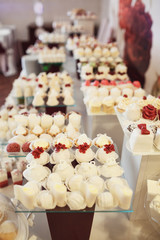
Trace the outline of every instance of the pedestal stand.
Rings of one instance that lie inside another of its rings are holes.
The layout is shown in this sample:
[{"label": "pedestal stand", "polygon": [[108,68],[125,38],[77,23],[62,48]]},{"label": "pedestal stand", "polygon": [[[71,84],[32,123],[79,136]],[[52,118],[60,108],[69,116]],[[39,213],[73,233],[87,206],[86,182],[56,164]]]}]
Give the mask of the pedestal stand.
[{"label": "pedestal stand", "polygon": [[[54,210],[58,212],[51,212],[46,213],[50,230],[52,240],[89,240],[92,225],[94,214],[94,212],[76,212],[76,211],[66,212],[65,213],[66,209],[70,210],[68,209],[70,208],[66,207],[63,209],[58,207]],[[94,207],[87,210],[94,211]]]}]

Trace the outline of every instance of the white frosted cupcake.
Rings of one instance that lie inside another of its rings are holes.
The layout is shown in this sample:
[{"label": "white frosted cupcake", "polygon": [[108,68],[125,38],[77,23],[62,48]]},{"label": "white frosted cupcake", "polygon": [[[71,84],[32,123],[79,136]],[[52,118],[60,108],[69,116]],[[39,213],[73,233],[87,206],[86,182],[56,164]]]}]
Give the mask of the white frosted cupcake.
[{"label": "white frosted cupcake", "polygon": [[100,193],[104,191],[105,186],[103,178],[102,178],[98,176],[91,176],[93,177],[89,177],[87,180],[87,182],[91,184],[97,188],[98,189],[98,193]]},{"label": "white frosted cupcake", "polygon": [[41,118],[39,118],[41,117],[35,114],[29,114],[28,118],[29,124],[29,128],[32,129],[37,125],[40,125]]},{"label": "white frosted cupcake", "polygon": [[95,155],[95,154],[89,146],[85,146],[85,144],[81,145],[80,144],[78,148],[75,152],[75,159],[76,159],[78,163],[87,162],[89,162],[94,159]]},{"label": "white frosted cupcake", "polygon": [[82,145],[85,143],[90,146],[92,145],[92,140],[89,138],[88,138],[86,134],[81,134],[78,138],[74,140],[74,141],[75,146],[79,147],[77,146]]},{"label": "white frosted cupcake", "polygon": [[37,136],[39,136],[44,133],[44,130],[41,126],[37,125],[30,131],[31,133],[32,134],[33,134]]},{"label": "white frosted cupcake", "polygon": [[54,124],[55,124],[60,128],[62,128],[64,125],[65,121],[65,117],[63,113],[59,112],[57,112],[54,116]]},{"label": "white frosted cupcake", "polygon": [[89,178],[89,177],[98,175],[98,170],[95,164],[91,162],[89,163],[84,162],[82,163],[81,163],[75,167],[75,171],[77,174],[81,174],[82,175],[84,179]]},{"label": "white frosted cupcake", "polygon": [[68,149],[72,147],[73,143],[70,139],[65,136],[65,134],[61,133],[60,134],[59,133],[53,141],[53,146],[55,146],[57,148],[60,143],[60,146],[63,145]]},{"label": "white frosted cupcake", "polygon": [[53,121],[53,117],[47,114],[43,114],[41,117],[41,127],[44,129],[50,129],[50,128],[52,125]]},{"label": "white frosted cupcake", "polygon": [[122,91],[122,95],[127,95],[130,99],[133,95],[133,89],[129,88],[124,88]]},{"label": "white frosted cupcake", "polygon": [[53,185],[56,183],[62,183],[62,181],[60,175],[56,173],[51,173],[48,178],[47,181],[46,185],[49,190],[51,190]]},{"label": "white frosted cupcake", "polygon": [[118,158],[118,154],[115,152],[114,145],[112,144],[107,144],[109,145],[104,145],[103,147],[98,149],[96,153],[97,160],[101,163],[103,164],[106,163],[112,159],[116,160]]},{"label": "white frosted cupcake", "polygon": [[116,177],[122,176],[124,172],[123,168],[118,165],[114,159],[111,159],[109,163],[109,161],[99,168],[100,172],[101,175],[107,178]]},{"label": "white frosted cupcake", "polygon": [[48,131],[48,135],[49,134],[53,137],[54,137],[60,133],[61,133],[61,131],[59,127],[55,124],[54,123]]},{"label": "white frosted cupcake", "polygon": [[77,131],[80,127],[81,123],[81,114],[80,114],[76,112],[70,112],[68,115],[68,120],[69,124],[72,124],[75,129],[76,127]]},{"label": "white frosted cupcake", "polygon": [[134,103],[132,104],[131,104],[127,107],[125,112],[123,113],[125,117],[126,118],[131,121],[138,121],[141,117],[141,111],[139,106],[135,103]]},{"label": "white frosted cupcake", "polygon": [[45,165],[49,162],[50,158],[49,154],[43,150],[44,149],[37,147],[39,148],[36,148],[32,151],[26,156],[26,159],[28,163],[34,162],[41,165]]},{"label": "white frosted cupcake", "polygon": [[69,206],[70,210],[81,210],[85,208],[86,207],[86,203],[84,198],[82,194],[80,193],[82,192],[76,191],[72,192],[68,192],[67,195],[67,205]]},{"label": "white frosted cupcake", "polygon": [[52,164],[56,164],[61,162],[63,160],[69,163],[74,160],[74,156],[73,155],[69,149],[58,148],[58,149],[56,148],[53,152],[51,156],[52,158],[51,157],[50,161]]},{"label": "white frosted cupcake", "polygon": [[111,138],[105,134],[98,134],[96,138],[94,140],[93,138],[93,143],[96,147],[101,148],[105,145],[112,144],[113,144],[113,142]]},{"label": "white frosted cupcake", "polygon": [[68,163],[64,161],[61,161],[60,163],[54,166],[52,172],[57,173],[59,174],[62,180],[62,181],[66,181],[66,179],[72,177],[70,176],[74,175],[74,169],[71,164]]},{"label": "white frosted cupcake", "polygon": [[36,206],[43,209],[54,209],[56,206],[56,201],[53,196],[49,191],[45,190],[41,191],[40,191],[36,197]]},{"label": "white frosted cupcake", "polygon": [[110,209],[114,208],[118,206],[118,202],[114,199],[113,195],[109,192],[102,192],[104,193],[100,193],[97,198],[97,206],[98,204],[99,208],[104,209]]},{"label": "white frosted cupcake", "polygon": [[71,191],[81,191],[81,189],[83,182],[83,176],[79,174],[74,174],[74,175],[67,179],[66,180],[65,185],[66,183],[67,188]]}]

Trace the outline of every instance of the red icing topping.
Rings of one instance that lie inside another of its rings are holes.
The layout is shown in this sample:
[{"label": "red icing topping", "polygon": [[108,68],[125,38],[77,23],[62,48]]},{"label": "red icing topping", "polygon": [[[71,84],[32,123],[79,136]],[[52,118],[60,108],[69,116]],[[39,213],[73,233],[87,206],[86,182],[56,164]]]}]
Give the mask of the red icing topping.
[{"label": "red icing topping", "polygon": [[38,158],[40,158],[41,153],[45,152],[44,151],[42,147],[38,147],[36,148],[31,152],[35,159]]},{"label": "red icing topping", "polygon": [[94,81],[93,86],[99,86],[99,81]]},{"label": "red icing topping", "polygon": [[70,84],[65,84],[65,87],[70,87],[72,85]]},{"label": "red icing topping", "polygon": [[136,88],[140,88],[141,87],[141,83],[138,81],[134,81],[133,84]]},{"label": "red icing topping", "polygon": [[97,72],[98,75],[100,75],[104,73],[105,72]]},{"label": "red icing topping", "polygon": [[116,82],[115,81],[111,81],[110,84],[111,85],[116,86]]},{"label": "red icing topping", "polygon": [[109,145],[104,145],[104,150],[106,153],[107,154],[113,152],[111,151],[115,151],[114,145],[112,144],[107,144]]},{"label": "red icing topping", "polygon": [[86,142],[83,144],[78,146],[79,152],[85,154],[87,150],[90,146],[90,144],[89,146]]},{"label": "red icing topping", "polygon": [[29,78],[25,79],[28,81],[31,81],[31,79]]},{"label": "red icing topping", "polygon": [[85,82],[85,86],[90,86],[90,80],[86,80]]},{"label": "red icing topping", "polygon": [[144,135],[149,135],[150,133],[150,131],[145,128],[141,128],[141,134]]},{"label": "red icing topping", "polygon": [[91,73],[87,72],[86,73],[87,76],[91,75]]},{"label": "red icing topping", "polygon": [[123,95],[124,98],[128,98],[128,95],[126,94]]},{"label": "red icing topping", "polygon": [[109,85],[109,84],[108,80],[103,79],[101,82],[102,85]]},{"label": "red icing topping", "polygon": [[146,124],[138,124],[138,127],[139,129],[146,128]]},{"label": "red icing topping", "polygon": [[57,143],[59,144],[55,144],[55,148],[56,152],[58,152],[62,149],[66,149],[68,148],[64,145],[66,144]]},{"label": "red icing topping", "polygon": [[157,110],[153,105],[149,104],[148,105],[143,107],[142,111],[142,115],[144,119],[154,120],[156,118],[157,114]]},{"label": "red icing topping", "polygon": [[146,100],[148,98],[145,96],[143,96],[143,100]]},{"label": "red icing topping", "polygon": [[38,87],[41,88],[44,86],[42,84],[38,84]]},{"label": "red icing topping", "polygon": [[39,80],[37,77],[35,81],[38,82]]}]

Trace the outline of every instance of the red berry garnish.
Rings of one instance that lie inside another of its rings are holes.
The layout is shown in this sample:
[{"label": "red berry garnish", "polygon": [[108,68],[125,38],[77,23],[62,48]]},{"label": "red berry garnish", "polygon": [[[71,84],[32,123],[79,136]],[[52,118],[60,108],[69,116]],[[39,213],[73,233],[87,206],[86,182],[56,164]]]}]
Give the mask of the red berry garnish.
[{"label": "red berry garnish", "polygon": [[42,84],[38,84],[38,87],[41,88],[44,86]]},{"label": "red berry garnish", "polygon": [[68,148],[64,145],[66,144],[57,143],[59,144],[55,144],[55,148],[56,152],[59,152],[62,148],[63,150]]},{"label": "red berry garnish", "polygon": [[41,153],[45,152],[43,151],[45,150],[41,147],[38,147],[34,149],[31,153],[34,157],[36,160],[36,158],[40,158]]},{"label": "red berry garnish", "polygon": [[90,144],[89,146],[86,142],[84,143],[83,144],[78,146],[79,152],[84,154],[90,146]]},{"label": "red berry garnish", "polygon": [[104,150],[107,154],[113,152],[111,151],[115,151],[114,145],[112,144],[107,144],[109,145],[104,145]]},{"label": "red berry garnish", "polygon": [[143,100],[146,100],[148,98],[145,96],[143,96]]},{"label": "red berry garnish", "polygon": [[123,95],[124,98],[128,98],[128,95],[126,94]]}]

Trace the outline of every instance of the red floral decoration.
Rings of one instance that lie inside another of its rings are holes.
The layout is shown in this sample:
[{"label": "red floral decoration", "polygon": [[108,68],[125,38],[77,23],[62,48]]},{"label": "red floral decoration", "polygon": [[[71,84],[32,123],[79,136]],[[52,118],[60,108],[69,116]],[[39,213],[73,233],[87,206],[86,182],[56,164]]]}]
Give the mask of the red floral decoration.
[{"label": "red floral decoration", "polygon": [[42,84],[38,84],[38,87],[41,88],[44,86]]},{"label": "red floral decoration", "polygon": [[108,144],[104,145],[104,150],[107,154],[112,152],[115,151],[114,145],[112,144],[110,144],[106,145]]},{"label": "red floral decoration", "polygon": [[85,154],[87,150],[90,146],[90,144],[89,146],[86,142],[84,143],[83,144],[78,146],[79,152]]},{"label": "red floral decoration", "polygon": [[141,81],[142,85],[144,84],[144,79],[145,81],[144,75],[149,65],[150,59],[150,52],[152,44],[152,33],[151,29],[152,25],[152,21],[151,17],[149,13],[145,11],[145,6],[142,0],[137,0],[133,6],[132,5],[132,0],[120,0],[119,3],[119,24],[121,28],[125,30],[125,34],[124,39],[125,37],[124,59],[128,68],[128,73],[132,79],[137,79]]},{"label": "red floral decoration", "polygon": [[154,120],[156,118],[157,114],[157,110],[153,105],[149,104],[148,105],[143,107],[142,111],[142,115],[144,119]]},{"label": "red floral decoration", "polygon": [[41,153],[45,152],[43,151],[45,150],[41,147],[38,147],[36,148],[31,152],[35,159],[40,158]]},{"label": "red floral decoration", "polygon": [[72,85],[70,84],[65,84],[65,87],[70,87]]},{"label": "red floral decoration", "polygon": [[55,148],[56,152],[59,152],[62,148],[63,150],[68,148],[64,145],[66,144],[57,143],[59,144],[55,144]]}]

